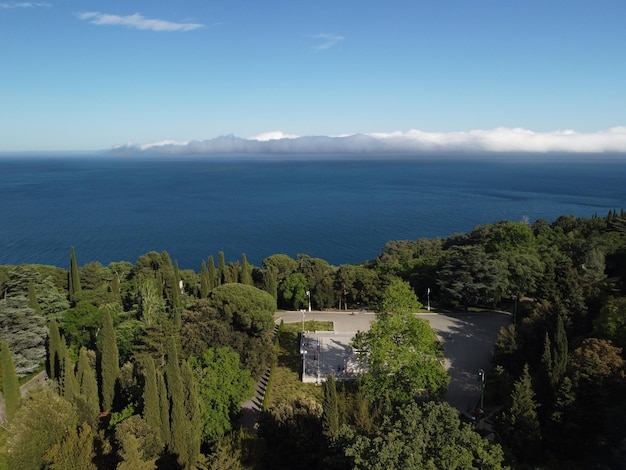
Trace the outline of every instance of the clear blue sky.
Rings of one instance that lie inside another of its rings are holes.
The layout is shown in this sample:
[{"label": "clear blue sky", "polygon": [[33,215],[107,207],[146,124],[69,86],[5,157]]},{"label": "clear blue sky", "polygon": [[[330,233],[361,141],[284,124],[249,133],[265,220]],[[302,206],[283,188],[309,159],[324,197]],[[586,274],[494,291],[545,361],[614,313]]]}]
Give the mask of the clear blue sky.
[{"label": "clear blue sky", "polygon": [[90,0],[46,0],[38,2],[0,1],[0,151],[41,150],[104,149],[130,142],[147,143],[170,139],[178,141],[210,139],[227,133],[246,138],[274,130],[297,135],[330,135],[418,130],[432,133],[520,127],[537,132],[567,129],[585,133],[626,125],[626,0],[517,1],[499,0],[283,1],[133,0],[97,2]]}]

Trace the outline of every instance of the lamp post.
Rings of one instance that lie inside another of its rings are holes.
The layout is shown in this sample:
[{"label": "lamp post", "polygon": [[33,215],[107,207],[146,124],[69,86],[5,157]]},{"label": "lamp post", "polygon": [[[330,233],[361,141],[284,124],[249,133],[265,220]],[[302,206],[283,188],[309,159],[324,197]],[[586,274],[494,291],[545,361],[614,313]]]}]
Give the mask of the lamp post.
[{"label": "lamp post", "polygon": [[429,288],[427,288],[427,310],[430,311],[430,295],[431,289]]},{"label": "lamp post", "polygon": [[306,294],[308,298],[308,311],[311,312],[311,294],[309,290],[308,291],[307,289]]},{"label": "lamp post", "polygon": [[301,309],[300,311],[302,315],[302,332],[304,333],[305,314],[306,309]]},{"label": "lamp post", "polygon": [[483,369],[479,369],[478,376],[479,374],[479,379],[481,383],[480,385],[481,389],[480,407],[481,413],[484,407],[484,398],[485,378],[485,373]]},{"label": "lamp post", "polygon": [[514,308],[513,323],[515,326],[516,322],[517,306],[517,302],[518,296],[515,294],[511,296],[514,301]]}]

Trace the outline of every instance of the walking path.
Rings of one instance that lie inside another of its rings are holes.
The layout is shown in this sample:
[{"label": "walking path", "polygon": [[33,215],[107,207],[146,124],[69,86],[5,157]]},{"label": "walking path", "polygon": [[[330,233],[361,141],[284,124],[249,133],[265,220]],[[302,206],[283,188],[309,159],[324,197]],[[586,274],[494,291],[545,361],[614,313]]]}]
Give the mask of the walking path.
[{"label": "walking path", "polygon": [[[255,396],[242,404],[240,413],[239,422],[240,427],[246,429],[252,433],[256,433],[258,420],[263,404],[264,399],[268,384],[271,368],[270,366],[255,386]],[[273,338],[275,340],[278,329],[279,323],[275,323]]]},{"label": "walking path", "polygon": [[[44,370],[33,377],[27,382],[20,387],[20,391],[21,397],[25,397],[28,392],[31,389],[35,386],[40,383],[45,383],[48,378],[46,371]],[[4,398],[0,396],[0,423],[4,426],[6,422],[6,418],[5,405]]]}]

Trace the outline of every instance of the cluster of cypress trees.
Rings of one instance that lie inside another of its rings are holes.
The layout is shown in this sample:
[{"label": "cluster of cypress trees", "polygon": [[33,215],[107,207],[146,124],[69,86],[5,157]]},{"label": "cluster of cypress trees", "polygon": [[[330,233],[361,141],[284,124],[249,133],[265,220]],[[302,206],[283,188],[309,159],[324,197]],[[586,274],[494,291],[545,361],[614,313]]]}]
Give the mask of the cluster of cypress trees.
[{"label": "cluster of cypress trees", "polygon": [[216,271],[213,255],[209,256],[207,262],[202,261],[200,276],[200,298],[207,298],[209,292],[214,288],[228,282],[234,282],[249,285],[253,285],[252,268],[248,262],[245,253],[242,255],[241,266],[236,263],[230,263],[226,265],[224,252],[218,252],[218,266]]},{"label": "cluster of cypress trees", "polygon": [[[155,431],[170,455],[174,457],[181,468],[194,468],[201,456],[200,445],[200,412],[197,389],[191,368],[185,360],[179,361],[177,339],[171,335],[167,340],[164,372],[157,370],[154,359],[146,354],[141,360],[144,382],[142,398],[143,406],[143,419]],[[119,360],[115,332],[111,317],[107,311],[104,318],[97,354],[82,347],[77,366],[72,363],[64,338],[60,333],[56,321],[51,321],[49,331],[49,350],[48,365],[49,377],[56,382],[60,395],[77,406],[80,415],[90,425],[97,425],[98,414],[105,416],[111,412],[116,396],[120,375]],[[18,400],[8,399],[13,415]],[[91,366],[90,357],[97,358],[97,371]],[[9,348],[2,347],[3,370],[10,370],[4,367],[5,353]],[[5,383],[12,374],[5,374]],[[5,385],[7,390],[13,389]]]}]

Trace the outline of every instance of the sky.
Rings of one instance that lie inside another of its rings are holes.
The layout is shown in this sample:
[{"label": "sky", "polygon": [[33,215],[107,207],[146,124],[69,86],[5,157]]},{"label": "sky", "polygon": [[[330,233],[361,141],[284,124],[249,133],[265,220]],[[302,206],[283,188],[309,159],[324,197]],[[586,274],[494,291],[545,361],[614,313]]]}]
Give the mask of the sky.
[{"label": "sky", "polygon": [[439,142],[438,146],[461,146],[482,139],[498,150],[551,150],[555,140],[559,150],[626,151],[626,3],[622,0],[538,0],[467,0],[311,1],[291,0],[255,1],[165,0],[56,0],[32,2],[0,0],[0,152],[84,150],[101,150],[133,145],[145,148],[165,142],[205,141],[228,135],[256,141],[304,136],[342,136],[364,134],[380,140]]}]

